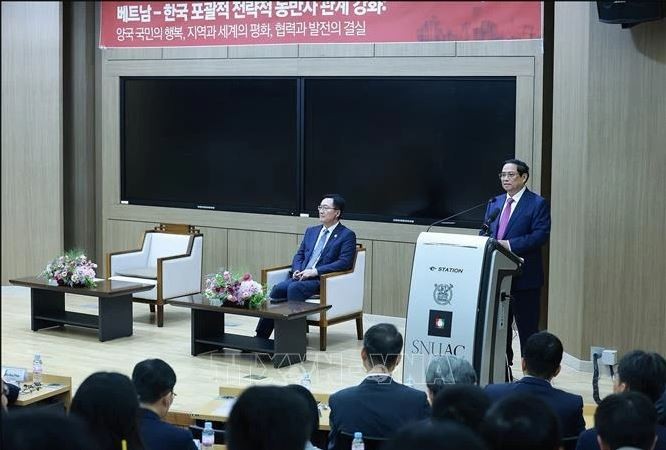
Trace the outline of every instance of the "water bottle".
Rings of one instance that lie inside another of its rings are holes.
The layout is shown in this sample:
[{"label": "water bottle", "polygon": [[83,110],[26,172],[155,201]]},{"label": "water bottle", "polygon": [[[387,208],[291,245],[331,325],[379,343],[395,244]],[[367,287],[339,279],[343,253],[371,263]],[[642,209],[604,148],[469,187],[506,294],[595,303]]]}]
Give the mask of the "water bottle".
[{"label": "water bottle", "polygon": [[351,450],[364,450],[364,444],[361,432],[355,432],[353,442],[352,440]]},{"label": "water bottle", "polygon": [[41,355],[39,352],[35,354],[33,361],[33,386],[41,386],[42,382],[43,365],[42,364]]},{"label": "water bottle", "polygon": [[212,426],[212,422],[205,422],[203,433],[202,431],[201,448],[203,450],[212,450],[214,445],[214,432]]},{"label": "water bottle", "polygon": [[301,385],[309,390],[311,390],[311,384],[312,384],[309,372],[305,372],[302,378],[300,383]]}]

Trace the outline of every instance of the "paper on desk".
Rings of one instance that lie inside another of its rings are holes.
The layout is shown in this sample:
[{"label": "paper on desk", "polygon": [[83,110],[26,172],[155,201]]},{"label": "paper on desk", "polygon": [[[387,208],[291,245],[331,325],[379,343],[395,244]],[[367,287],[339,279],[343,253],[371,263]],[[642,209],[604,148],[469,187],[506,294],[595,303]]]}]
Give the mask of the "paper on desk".
[{"label": "paper on desk", "polygon": [[229,417],[234,404],[235,404],[236,398],[226,398],[228,399],[223,399],[223,403],[213,411],[213,415],[216,415],[225,417]]}]

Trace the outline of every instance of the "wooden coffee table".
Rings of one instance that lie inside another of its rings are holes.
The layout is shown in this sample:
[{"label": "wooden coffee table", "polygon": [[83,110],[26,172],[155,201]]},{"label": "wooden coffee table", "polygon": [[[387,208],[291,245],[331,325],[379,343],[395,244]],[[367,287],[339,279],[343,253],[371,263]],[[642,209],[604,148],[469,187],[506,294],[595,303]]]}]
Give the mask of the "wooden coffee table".
[{"label": "wooden coffee table", "polygon": [[[133,332],[132,293],[151,290],[155,285],[120,281],[104,280],[98,281],[96,288],[59,286],[50,284],[46,279],[34,277],[23,278],[8,280],[11,284],[31,288],[31,330],[36,331],[42,329],[65,325],[69,325],[97,329],[99,340],[103,342],[121,337],[131,336]],[[65,293],[96,297],[98,298],[98,315],[86,314],[65,310]]]},{"label": "wooden coffee table", "polygon": [[[169,305],[191,308],[191,352],[193,356],[220,348],[233,348],[272,355],[273,367],[278,368],[305,361],[307,341],[306,330],[306,316],[329,309],[331,305],[322,305],[298,301],[293,301],[275,304],[267,303],[260,309],[249,309],[219,306],[221,302],[217,300],[211,300],[200,294],[169,299]],[[232,334],[225,331],[224,320],[225,314],[233,314],[275,320],[275,340]]]}]

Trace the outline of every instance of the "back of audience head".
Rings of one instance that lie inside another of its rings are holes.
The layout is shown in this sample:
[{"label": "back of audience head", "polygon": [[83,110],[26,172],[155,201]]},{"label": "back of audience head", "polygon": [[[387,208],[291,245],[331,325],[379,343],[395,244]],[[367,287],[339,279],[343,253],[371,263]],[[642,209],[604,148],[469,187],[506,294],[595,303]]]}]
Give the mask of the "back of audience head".
[{"label": "back of audience head", "polygon": [[432,418],[436,421],[441,421],[450,420],[465,425],[473,430],[478,430],[486,413],[490,406],[490,401],[483,389],[476,385],[464,384],[447,385],[442,388],[434,399],[432,407]]},{"label": "back of audience head", "polygon": [[371,327],[365,332],[363,342],[362,356],[365,367],[369,370],[375,367],[382,366],[386,368],[389,372],[393,370],[400,360],[403,344],[403,338],[401,334],[394,325],[386,323],[381,323]]},{"label": "back of audience head", "polygon": [[149,359],[140,362],[135,366],[132,375],[132,381],[136,390],[139,400],[142,405],[148,406],[161,417],[165,416],[173,401],[174,395],[173,389],[176,383],[176,374],[170,365],[160,359]]},{"label": "back of audience head", "polygon": [[627,392],[618,394],[612,394],[603,399],[596,410],[594,416],[598,442],[601,450],[615,450],[622,447],[633,447],[646,450],[651,450],[656,442],[656,433],[657,415],[653,404],[647,396],[638,392]]},{"label": "back of audience head", "polygon": [[54,412],[27,409],[23,411],[14,411],[2,419],[2,433],[1,448],[5,450],[42,450],[52,448],[61,448],[71,450],[94,450],[98,449],[85,423],[80,419],[76,417]]},{"label": "back of audience head", "polygon": [[542,400],[536,397],[518,394],[508,396],[493,404],[487,413],[481,426],[481,432],[489,445],[495,450],[555,450],[559,448],[561,437],[560,425],[557,417],[551,408]]},{"label": "back of audience head", "polygon": [[127,442],[128,450],[142,449],[143,447],[139,432],[138,417],[139,405],[137,393],[130,379],[126,376],[118,373],[108,372],[97,372],[86,378],[77,390],[70,407],[70,413],[79,417],[87,424],[92,436],[98,443],[100,450],[117,450],[121,448],[123,439]]},{"label": "back of audience head", "polygon": [[291,390],[301,397],[307,404],[312,425],[310,433],[308,438],[312,441],[313,436],[318,432],[319,428],[319,412],[318,405],[316,400],[310,391],[305,387],[301,385],[294,384],[286,386],[286,388]]},{"label": "back of audience head", "polygon": [[470,363],[467,360],[449,355],[434,358],[429,364],[426,373],[426,382],[431,403],[443,386],[454,384],[460,384],[477,385],[477,376],[476,372]]},{"label": "back of audience head", "polygon": [[409,425],[400,430],[393,439],[382,447],[383,450],[407,450],[411,449],[444,450],[457,450],[461,449],[470,450],[485,450],[488,448],[483,440],[479,437],[471,430],[464,426],[453,422],[444,421],[440,423],[435,424],[424,422]]},{"label": "back of audience head", "polygon": [[532,335],[527,339],[523,353],[522,366],[524,372],[528,375],[549,380],[557,376],[560,370],[560,366],[563,354],[563,347],[560,340],[556,335],[543,331]]},{"label": "back of audience head", "polygon": [[226,427],[227,447],[232,450],[303,450],[310,436],[312,429],[311,413],[306,401],[293,390],[276,386],[253,386],[243,391],[232,408]]},{"label": "back of audience head", "polygon": [[623,392],[627,390],[640,392],[645,395],[654,403],[663,395],[666,384],[666,361],[662,356],[657,353],[638,350],[634,350],[622,357],[618,364],[614,387],[615,392]]}]

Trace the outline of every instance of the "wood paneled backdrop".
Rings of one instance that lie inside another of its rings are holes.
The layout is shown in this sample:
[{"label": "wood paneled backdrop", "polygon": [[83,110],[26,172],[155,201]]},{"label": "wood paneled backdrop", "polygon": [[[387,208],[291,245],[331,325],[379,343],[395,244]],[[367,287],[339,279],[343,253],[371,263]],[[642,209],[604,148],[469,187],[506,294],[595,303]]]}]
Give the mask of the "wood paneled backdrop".
[{"label": "wood paneled backdrop", "polygon": [[580,359],[590,360],[590,345],[616,348],[622,353],[637,347],[666,354],[666,153],[666,20],[642,24],[630,29],[599,22],[595,2],[556,2],[555,7],[555,33],[553,108],[552,192],[552,227],[550,251],[549,328],[562,338],[566,352]]}]

